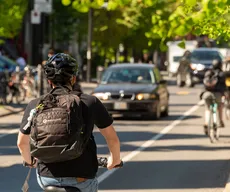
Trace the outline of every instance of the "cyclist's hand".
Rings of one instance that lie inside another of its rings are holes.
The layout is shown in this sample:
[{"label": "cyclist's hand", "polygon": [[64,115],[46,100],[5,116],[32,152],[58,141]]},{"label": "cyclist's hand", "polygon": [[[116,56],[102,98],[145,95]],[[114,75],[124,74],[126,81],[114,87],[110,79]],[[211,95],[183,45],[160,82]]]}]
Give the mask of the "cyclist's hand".
[{"label": "cyclist's hand", "polygon": [[120,164],[121,162],[121,160],[120,159],[116,160],[112,159],[111,155],[108,159],[107,166],[107,167],[109,170],[114,168],[115,166]]},{"label": "cyclist's hand", "polygon": [[34,161],[35,159],[35,164],[30,168],[37,168],[38,161],[39,160],[35,158]]},{"label": "cyclist's hand", "polygon": [[36,168],[37,166],[38,160],[35,158],[33,158],[33,162],[30,162],[30,164],[26,163],[28,162],[23,161],[23,165],[30,168]]}]

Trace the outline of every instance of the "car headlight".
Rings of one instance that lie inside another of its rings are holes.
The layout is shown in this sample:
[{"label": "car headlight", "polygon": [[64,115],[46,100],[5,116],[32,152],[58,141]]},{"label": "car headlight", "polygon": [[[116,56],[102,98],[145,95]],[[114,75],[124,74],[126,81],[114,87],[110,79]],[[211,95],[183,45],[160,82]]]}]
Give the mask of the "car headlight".
[{"label": "car headlight", "polygon": [[190,65],[192,70],[194,70],[201,71],[205,69],[205,65],[201,64],[192,64]]},{"label": "car headlight", "polygon": [[108,100],[111,95],[111,93],[107,92],[105,93],[94,93],[92,94],[98,98],[98,99],[103,100]]},{"label": "car headlight", "polygon": [[143,93],[139,93],[141,94],[137,94],[136,97],[137,100],[141,100],[154,99],[156,98],[156,95],[155,94]]}]

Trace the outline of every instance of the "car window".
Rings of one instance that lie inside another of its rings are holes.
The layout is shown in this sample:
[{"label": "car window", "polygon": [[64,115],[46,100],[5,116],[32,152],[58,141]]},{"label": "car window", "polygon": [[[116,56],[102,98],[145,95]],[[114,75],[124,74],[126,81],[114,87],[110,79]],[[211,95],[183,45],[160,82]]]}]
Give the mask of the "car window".
[{"label": "car window", "polygon": [[155,67],[153,70],[156,80],[157,83],[161,81],[162,79],[160,72],[158,69],[158,68]]},{"label": "car window", "polygon": [[222,60],[220,53],[217,51],[193,51],[191,54],[191,60],[197,61],[202,60],[211,60],[218,59]]},{"label": "car window", "polygon": [[154,75],[151,69],[147,68],[134,68],[128,67],[130,68],[110,68],[103,74],[101,83],[103,84],[112,83],[141,83],[145,84],[151,83],[155,83],[155,80]]}]

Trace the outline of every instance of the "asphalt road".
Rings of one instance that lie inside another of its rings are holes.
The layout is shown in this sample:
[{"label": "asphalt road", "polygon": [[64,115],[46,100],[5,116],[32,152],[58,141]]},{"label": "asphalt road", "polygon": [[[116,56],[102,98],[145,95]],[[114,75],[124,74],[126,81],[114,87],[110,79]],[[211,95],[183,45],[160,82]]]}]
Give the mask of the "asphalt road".
[{"label": "asphalt road", "polygon": [[[98,175],[100,183],[99,187],[99,191],[112,192],[120,191],[125,192],[141,192],[145,191],[158,192],[218,192],[222,192],[226,181],[230,172],[230,155],[229,151],[230,147],[230,122],[226,122],[226,128],[221,130],[221,137],[219,143],[211,144],[208,138],[204,136],[202,128],[204,107],[196,104],[199,102],[198,96],[202,86],[197,86],[193,88],[179,88],[170,84],[169,88],[171,96],[170,101],[170,116],[157,121],[137,119],[115,119],[114,124],[119,136],[121,143],[122,158],[126,161],[123,168],[111,172],[104,169],[100,169]],[[0,192],[19,192],[27,173],[28,169],[22,166],[18,150],[16,146],[17,132],[22,117],[22,113],[0,118]],[[95,136],[98,148],[98,152],[100,156],[104,156],[108,154],[108,150],[104,140],[96,128],[95,130]],[[31,192],[37,192],[41,191],[36,182],[35,173],[33,170],[29,184]],[[91,88],[87,88],[88,93]]]}]

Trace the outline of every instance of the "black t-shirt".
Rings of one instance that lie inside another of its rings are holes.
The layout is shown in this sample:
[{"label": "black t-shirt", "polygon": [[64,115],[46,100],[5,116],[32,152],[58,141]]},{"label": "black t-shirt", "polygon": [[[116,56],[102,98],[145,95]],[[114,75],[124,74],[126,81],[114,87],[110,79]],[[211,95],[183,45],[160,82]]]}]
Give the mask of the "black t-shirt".
[{"label": "black t-shirt", "polygon": [[217,83],[214,88],[213,88],[210,90],[207,88],[205,89],[210,91],[212,92],[218,92],[223,94],[226,90],[226,86],[225,81],[226,77],[224,72],[222,70],[218,69],[212,69],[210,70],[209,70],[205,73],[204,78],[205,79],[207,78],[208,79],[214,75],[217,75],[218,79]]},{"label": "black t-shirt", "polygon": [[[95,141],[92,133],[92,135],[86,148],[83,154],[79,158],[72,160],[64,162],[51,163],[47,163],[39,162],[38,165],[38,172],[41,176],[52,177],[75,177],[94,178],[98,170],[97,153],[97,149]],[[80,97],[83,103],[83,117],[86,124],[87,129],[93,133],[94,124],[100,129],[106,128],[112,124],[113,120],[101,102],[96,97],[85,94],[81,94]],[[23,129],[27,123],[27,119],[31,110],[35,107],[39,100],[35,99],[30,102],[26,108],[24,114],[21,124],[20,129],[21,133],[29,135],[30,133],[30,128],[26,129],[28,130]],[[53,94],[62,94],[61,89],[56,89]],[[76,92],[73,93],[77,94]]]}]

